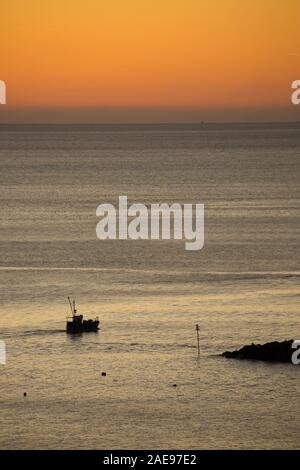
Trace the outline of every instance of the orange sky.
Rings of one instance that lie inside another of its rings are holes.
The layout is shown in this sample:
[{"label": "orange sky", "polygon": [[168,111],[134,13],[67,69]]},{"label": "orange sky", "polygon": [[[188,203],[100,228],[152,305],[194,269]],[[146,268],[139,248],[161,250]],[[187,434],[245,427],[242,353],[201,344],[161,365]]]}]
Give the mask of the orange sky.
[{"label": "orange sky", "polygon": [[289,106],[291,81],[300,78],[300,0],[1,0],[0,51],[0,78],[6,82],[8,108],[86,107],[164,107],[237,108],[280,108]]}]

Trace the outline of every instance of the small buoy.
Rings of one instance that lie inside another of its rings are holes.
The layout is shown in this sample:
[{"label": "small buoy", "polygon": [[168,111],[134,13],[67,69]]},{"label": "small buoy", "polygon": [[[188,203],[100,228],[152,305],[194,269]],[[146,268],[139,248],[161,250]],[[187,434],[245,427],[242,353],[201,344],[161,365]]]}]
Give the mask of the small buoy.
[{"label": "small buoy", "polygon": [[106,372],[102,372],[101,376],[102,374],[102,376],[106,376]]},{"label": "small buoy", "polygon": [[25,393],[24,391],[23,396],[26,397],[27,395],[26,391]]}]

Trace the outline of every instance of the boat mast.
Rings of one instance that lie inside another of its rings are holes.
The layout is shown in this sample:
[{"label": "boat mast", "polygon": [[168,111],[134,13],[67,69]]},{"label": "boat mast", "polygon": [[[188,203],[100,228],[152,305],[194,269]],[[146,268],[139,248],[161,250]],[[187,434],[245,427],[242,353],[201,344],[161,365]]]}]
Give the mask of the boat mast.
[{"label": "boat mast", "polygon": [[68,299],[72,314],[73,317],[74,315],[73,309],[70,297],[68,295]]}]

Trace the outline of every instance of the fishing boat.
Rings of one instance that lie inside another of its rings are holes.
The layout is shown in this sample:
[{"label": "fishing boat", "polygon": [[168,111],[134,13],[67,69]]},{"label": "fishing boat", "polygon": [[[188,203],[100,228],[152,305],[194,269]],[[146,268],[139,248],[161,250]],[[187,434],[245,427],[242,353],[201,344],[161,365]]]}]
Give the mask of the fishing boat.
[{"label": "fishing boat", "polygon": [[86,332],[97,332],[99,329],[99,325],[100,323],[98,318],[85,320],[82,314],[78,314],[76,307],[75,301],[73,298],[72,302],[68,295],[68,299],[72,314],[72,317],[67,317],[66,332],[70,334]]}]

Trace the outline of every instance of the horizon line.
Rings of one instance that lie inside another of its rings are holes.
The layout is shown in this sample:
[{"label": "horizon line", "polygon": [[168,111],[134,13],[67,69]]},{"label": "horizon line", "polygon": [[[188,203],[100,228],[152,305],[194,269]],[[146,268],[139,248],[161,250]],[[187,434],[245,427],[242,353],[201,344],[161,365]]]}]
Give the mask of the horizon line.
[{"label": "horizon line", "polygon": [[225,124],[223,125],[248,124],[300,124],[300,119],[296,120],[256,120],[226,121],[218,121],[220,120],[212,121],[203,120],[195,121],[145,121],[141,122],[135,121],[131,121],[125,122],[125,121],[89,122],[56,122],[52,121],[46,122],[17,122],[0,122],[0,126],[17,125],[38,125],[42,126],[53,125],[71,125],[75,126],[90,125],[98,126],[96,125],[179,125],[199,125],[203,126],[208,125]]}]

